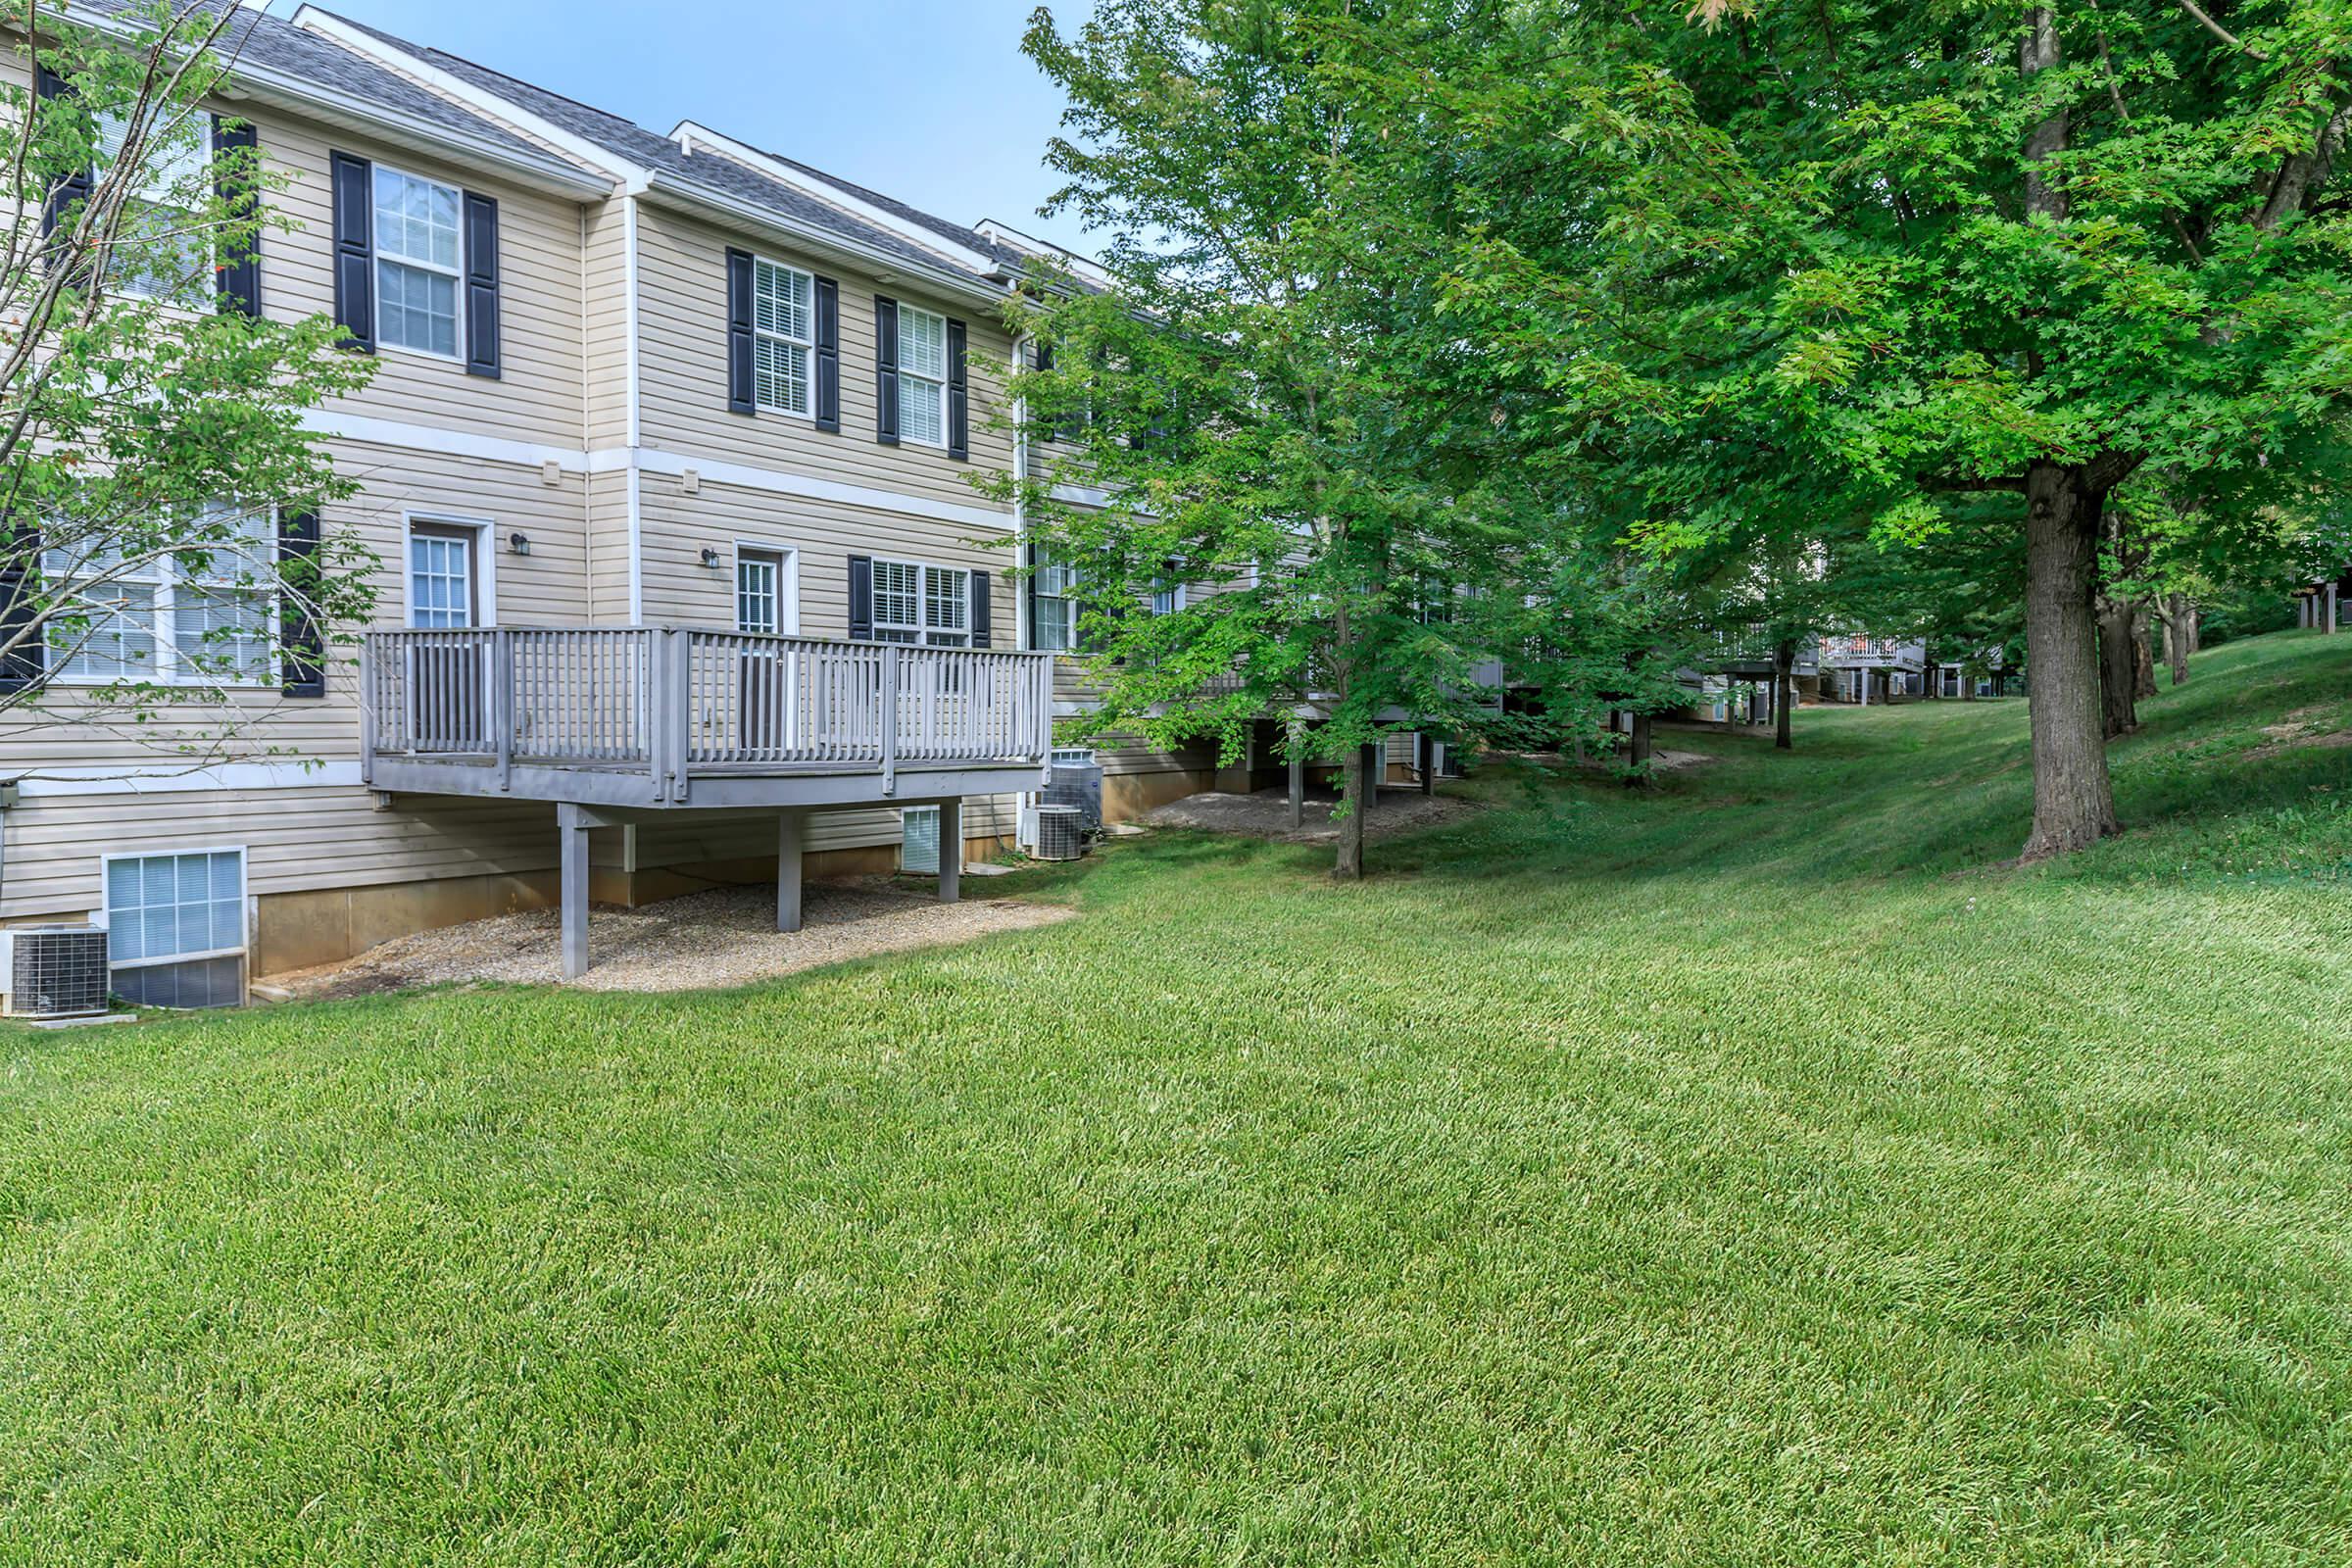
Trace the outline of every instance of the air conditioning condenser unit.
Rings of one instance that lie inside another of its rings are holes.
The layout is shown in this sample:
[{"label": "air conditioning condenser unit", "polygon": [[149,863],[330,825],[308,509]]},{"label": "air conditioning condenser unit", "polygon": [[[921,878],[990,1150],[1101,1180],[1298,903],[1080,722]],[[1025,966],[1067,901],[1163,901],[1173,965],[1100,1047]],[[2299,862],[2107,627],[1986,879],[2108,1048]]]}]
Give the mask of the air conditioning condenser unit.
[{"label": "air conditioning condenser unit", "polygon": [[89,1016],[108,1012],[110,984],[108,932],[92,926],[46,925],[0,929],[0,1011],[11,1017],[45,1019]]}]

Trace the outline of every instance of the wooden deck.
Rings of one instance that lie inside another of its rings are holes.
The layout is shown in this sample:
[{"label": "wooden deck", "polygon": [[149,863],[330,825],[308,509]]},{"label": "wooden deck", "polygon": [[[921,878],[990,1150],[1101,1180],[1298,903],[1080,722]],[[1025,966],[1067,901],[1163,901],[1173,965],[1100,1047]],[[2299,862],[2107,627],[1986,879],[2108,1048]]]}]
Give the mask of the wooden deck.
[{"label": "wooden deck", "polygon": [[840,806],[1019,792],[1042,784],[1052,752],[1052,659],[1049,655],[766,636],[684,628],[507,628],[381,631],[366,636],[363,660],[363,778],[379,792],[480,796],[645,809]]},{"label": "wooden deck", "polygon": [[800,929],[802,858],[810,811],[864,806],[938,805],[941,814],[940,898],[958,897],[963,798],[1031,792],[1051,781],[1054,661],[1052,655],[766,636],[689,628],[497,628],[368,632],[362,657],[363,780],[379,792],[553,802],[559,835],[565,974],[587,970],[588,832],[680,809],[773,810],[778,824],[778,929]]}]

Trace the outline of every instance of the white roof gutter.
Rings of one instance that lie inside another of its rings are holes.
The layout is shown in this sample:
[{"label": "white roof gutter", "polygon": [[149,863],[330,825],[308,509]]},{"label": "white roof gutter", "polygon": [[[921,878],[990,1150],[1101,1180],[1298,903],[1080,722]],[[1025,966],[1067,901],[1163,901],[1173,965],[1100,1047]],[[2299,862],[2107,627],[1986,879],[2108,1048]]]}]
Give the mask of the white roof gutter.
[{"label": "white roof gutter", "polygon": [[812,177],[765,153],[691,120],[681,122],[672,134],[683,143],[715,150],[772,180],[818,201],[832,205],[872,225],[894,233],[973,271],[986,274],[1002,265],[997,257],[960,245],[936,231],[860,198],[827,180]]},{"label": "white roof gutter", "polygon": [[660,170],[644,174],[641,185],[648,196],[730,226],[761,231],[783,240],[829,253],[880,274],[920,279],[939,292],[994,305],[1003,302],[1008,287],[966,276],[940,265],[927,263],[858,240]]}]

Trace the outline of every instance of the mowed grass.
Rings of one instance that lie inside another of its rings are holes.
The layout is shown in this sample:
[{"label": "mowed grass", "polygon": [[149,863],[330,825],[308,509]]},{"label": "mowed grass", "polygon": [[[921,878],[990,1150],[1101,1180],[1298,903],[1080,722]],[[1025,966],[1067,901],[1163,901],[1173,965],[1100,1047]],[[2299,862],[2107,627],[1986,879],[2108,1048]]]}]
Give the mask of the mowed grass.
[{"label": "mowed grass", "polygon": [[2130,836],[2057,867],[2002,867],[2026,832],[2023,703],[1805,713],[1791,757],[1736,737],[1672,738],[1722,758],[1646,795],[1590,781],[1479,780],[1497,809],[1454,831],[1377,850],[1371,883],[1335,888],[1314,852],[1168,834],[1016,885],[1083,907],[1077,923],[727,995],[637,999],[521,991],[434,994],[0,1043],[0,1560],[53,1564],[2338,1564],[2352,1558],[2352,642],[2296,634],[2217,650],[2115,755]]}]

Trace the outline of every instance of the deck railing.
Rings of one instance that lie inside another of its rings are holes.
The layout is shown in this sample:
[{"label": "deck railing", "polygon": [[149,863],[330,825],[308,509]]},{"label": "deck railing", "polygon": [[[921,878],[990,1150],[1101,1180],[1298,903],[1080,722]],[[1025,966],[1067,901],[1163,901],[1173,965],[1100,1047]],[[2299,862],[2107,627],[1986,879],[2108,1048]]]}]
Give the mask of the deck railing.
[{"label": "deck railing", "polygon": [[878,770],[888,786],[900,765],[1043,761],[1052,749],[1052,656],[697,630],[623,627],[381,631],[368,634],[364,648],[363,699],[368,756],[494,764],[505,778],[516,765],[649,772],[665,798],[695,774]]}]

